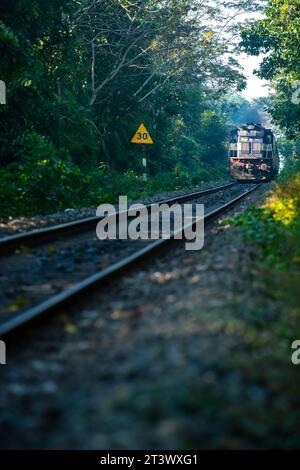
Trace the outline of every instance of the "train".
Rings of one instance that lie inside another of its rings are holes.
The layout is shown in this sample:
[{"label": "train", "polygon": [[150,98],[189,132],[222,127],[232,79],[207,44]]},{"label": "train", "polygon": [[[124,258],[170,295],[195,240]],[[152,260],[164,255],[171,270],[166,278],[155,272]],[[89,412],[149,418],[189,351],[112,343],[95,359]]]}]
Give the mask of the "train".
[{"label": "train", "polygon": [[277,176],[279,169],[279,156],[275,136],[272,130],[264,127],[258,123],[251,123],[242,125],[231,132],[230,140],[229,155],[230,176],[237,181],[244,182],[267,182],[272,180]]}]

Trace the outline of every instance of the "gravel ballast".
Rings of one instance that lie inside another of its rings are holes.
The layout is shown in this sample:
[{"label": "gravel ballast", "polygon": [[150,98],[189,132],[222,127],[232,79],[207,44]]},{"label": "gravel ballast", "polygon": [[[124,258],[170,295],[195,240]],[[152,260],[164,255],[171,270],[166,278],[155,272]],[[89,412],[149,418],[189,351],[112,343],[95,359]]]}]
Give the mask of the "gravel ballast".
[{"label": "gravel ballast", "polygon": [[245,244],[238,230],[227,223],[225,218],[262,203],[269,185],[265,185],[229,212],[222,222],[218,221],[207,227],[205,248],[198,252],[186,252],[182,243],[129,275],[103,287],[69,311],[65,311],[45,324],[25,333],[23,338],[8,344],[7,366],[1,366],[0,404],[1,408],[0,448],[87,449],[137,449],[188,448],[226,449],[288,447],[300,445],[300,434],[295,412],[299,407],[299,372],[290,363],[289,345],[282,344],[277,350],[271,348],[272,338],[268,327],[276,321],[279,307],[270,297],[262,296],[262,283],[255,265],[257,252]]}]

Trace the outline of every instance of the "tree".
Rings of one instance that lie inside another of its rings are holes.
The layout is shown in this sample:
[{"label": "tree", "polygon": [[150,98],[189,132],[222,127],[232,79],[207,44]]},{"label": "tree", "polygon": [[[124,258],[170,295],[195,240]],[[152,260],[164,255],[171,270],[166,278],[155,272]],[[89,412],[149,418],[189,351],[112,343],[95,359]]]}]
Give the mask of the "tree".
[{"label": "tree", "polygon": [[[100,167],[108,172],[139,174],[141,160],[140,149],[130,145],[130,139],[140,122],[145,122],[155,138],[155,145],[149,150],[149,167],[152,175],[165,171],[171,173],[180,167],[183,173],[194,176],[199,168],[208,167],[208,163],[220,164],[225,154],[225,141],[228,123],[216,105],[225,93],[243,89],[245,81],[238,64],[231,55],[237,41],[240,15],[246,11],[253,11],[259,2],[220,0],[147,0],[53,0],[46,10],[44,0],[2,0],[0,7],[0,49],[2,60],[0,64],[0,79],[7,82],[7,105],[0,107],[0,164],[23,195],[24,181],[28,181],[28,172],[37,167],[51,183],[44,185],[51,194],[55,181],[70,181],[72,174],[77,185],[79,173],[93,181]],[[39,182],[29,178],[34,189],[39,188]],[[56,191],[56,196],[49,194],[53,202],[60,191]],[[101,181],[94,184],[105,184],[101,172]]]},{"label": "tree", "polygon": [[253,55],[266,54],[259,69],[258,74],[260,77],[270,80],[275,90],[275,94],[270,97],[269,102],[268,109],[275,123],[285,130],[288,137],[294,138],[300,134],[300,102],[299,98],[300,60],[300,51],[299,47],[300,39],[300,4],[298,0],[268,0],[265,10],[265,18],[256,22],[243,30],[242,35],[242,46],[245,51]]}]

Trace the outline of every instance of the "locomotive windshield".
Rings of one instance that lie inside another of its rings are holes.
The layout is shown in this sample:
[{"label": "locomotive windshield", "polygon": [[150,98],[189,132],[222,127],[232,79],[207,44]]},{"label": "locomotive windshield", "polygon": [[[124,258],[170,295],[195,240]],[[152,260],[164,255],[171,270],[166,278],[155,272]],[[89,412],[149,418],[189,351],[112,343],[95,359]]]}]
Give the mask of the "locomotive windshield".
[{"label": "locomotive windshield", "polygon": [[250,138],[242,137],[240,139],[240,150],[241,154],[246,155],[251,154],[249,155],[256,154],[261,154],[262,150],[262,141],[258,140],[254,141]]},{"label": "locomotive windshield", "polygon": [[241,152],[242,154],[246,154],[250,153],[250,143],[248,142],[241,142]]},{"label": "locomotive windshield", "polygon": [[252,150],[254,154],[258,153],[260,154],[262,150],[262,142],[253,142],[253,148]]}]

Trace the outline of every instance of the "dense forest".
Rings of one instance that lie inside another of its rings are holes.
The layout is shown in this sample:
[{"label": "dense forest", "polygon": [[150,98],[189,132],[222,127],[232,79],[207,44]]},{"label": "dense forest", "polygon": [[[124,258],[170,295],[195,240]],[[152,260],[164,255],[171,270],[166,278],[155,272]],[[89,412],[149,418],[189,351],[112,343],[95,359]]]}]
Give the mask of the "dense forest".
[{"label": "dense forest", "polygon": [[[41,213],[72,207],[98,204],[100,200],[110,200],[123,193],[136,197],[146,193],[197,185],[210,180],[223,179],[227,176],[226,160],[228,132],[243,117],[258,116],[238,94],[246,85],[242,70],[233,54],[240,40],[240,14],[255,11],[261,2],[234,1],[164,0],[133,1],[123,0],[54,0],[45,7],[43,0],[2,0],[0,7],[0,77],[7,85],[7,104],[0,107],[0,157],[2,190],[0,203],[2,215]],[[155,142],[154,146],[142,149],[129,143],[140,122],[145,123]],[[148,157],[149,180],[146,187],[141,180],[141,158]]]},{"label": "dense forest", "polygon": [[[242,122],[272,120],[282,137],[282,151],[291,157],[294,150],[293,143],[300,131],[300,107],[292,102],[298,99],[299,55],[297,32],[299,28],[299,4],[297,0],[261,1],[250,3],[246,1],[150,0],[146,2],[122,0],[54,0],[46,8],[42,0],[2,0],[0,7],[0,78],[7,86],[6,104],[0,106],[0,174],[2,186],[0,204],[2,216],[51,212],[70,207],[96,205],[103,200],[114,200],[119,194],[126,193],[131,198],[168,189],[177,189],[227,177],[226,155],[230,128]],[[238,61],[238,50],[253,55],[266,54],[258,74],[271,82],[274,92],[268,97],[249,103],[239,93],[246,87],[246,81]],[[145,123],[156,143],[144,149],[129,143],[140,122]],[[142,182],[141,157],[147,157],[149,177],[147,185]],[[251,13],[265,9],[265,20],[251,21]],[[269,114],[261,113],[266,108]]]}]

